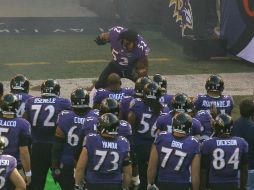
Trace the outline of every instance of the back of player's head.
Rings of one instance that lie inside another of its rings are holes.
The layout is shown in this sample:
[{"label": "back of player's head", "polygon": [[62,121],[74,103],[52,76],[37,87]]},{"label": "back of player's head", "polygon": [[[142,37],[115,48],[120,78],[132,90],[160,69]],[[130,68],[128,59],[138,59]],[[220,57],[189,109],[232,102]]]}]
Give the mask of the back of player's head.
[{"label": "back of player's head", "polygon": [[118,101],[112,98],[106,98],[101,102],[100,107],[100,115],[102,115],[106,113],[113,113],[115,115],[119,115],[119,103],[117,102]]},{"label": "back of player's head", "polygon": [[240,113],[242,117],[247,118],[248,118],[254,115],[254,101],[249,99],[246,99],[242,101],[239,106],[240,109]]},{"label": "back of player's head", "polygon": [[121,85],[121,78],[118,74],[114,73],[111,73],[107,78],[107,84],[110,85],[114,85],[112,86],[117,85]]},{"label": "back of player's head", "polygon": [[100,134],[106,133],[107,134],[112,135],[116,135],[117,133],[117,132],[119,125],[119,120],[117,116],[111,113],[106,113],[102,115],[101,115],[98,122],[98,126],[97,129]]},{"label": "back of player's head", "polygon": [[6,142],[4,137],[0,136],[0,154],[1,156],[3,152],[6,145]]},{"label": "back of player's head", "polygon": [[130,42],[136,43],[138,39],[138,33],[136,31],[129,29],[124,31],[123,30],[120,34],[119,33],[118,40],[126,40]]},{"label": "back of player's head", "polygon": [[74,90],[71,94],[71,104],[72,108],[77,109],[83,109],[89,107],[89,94],[86,89],[80,88],[78,88]]},{"label": "back of player's head", "polygon": [[60,94],[60,85],[57,80],[52,79],[48,79],[42,83],[41,86],[41,95],[46,97],[49,96],[49,97],[54,96],[59,96]]},{"label": "back of player's head", "polygon": [[174,111],[177,112],[182,113],[187,112],[188,106],[191,106],[191,103],[189,97],[184,93],[177,93],[173,98],[172,103],[171,101],[171,105]]},{"label": "back of player's head", "polygon": [[192,125],[192,117],[190,116],[186,113],[180,113],[176,114],[173,118],[172,126],[173,130],[173,132],[181,133],[182,134],[186,134],[190,133],[190,132]]},{"label": "back of player's head", "polygon": [[231,132],[233,126],[233,122],[232,117],[226,114],[219,114],[213,122],[213,124],[212,124],[216,135],[218,136],[224,134],[229,135]]},{"label": "back of player's head", "polygon": [[13,94],[11,93],[7,93],[9,94],[5,94],[1,99],[1,106],[0,104],[1,110],[3,117],[12,118],[16,117],[16,110],[18,109],[19,105],[19,101],[17,97]]},{"label": "back of player's head", "polygon": [[163,76],[159,74],[155,74],[153,77],[153,81],[157,83],[161,88],[167,89],[167,80],[163,77],[161,77]]},{"label": "back of player's head", "polygon": [[223,92],[224,88],[224,82],[221,76],[220,75],[212,74],[214,75],[210,75],[206,81],[205,87],[208,93],[209,92],[217,92],[221,94]]},{"label": "back of player's head", "polygon": [[140,79],[139,77],[135,83],[135,89],[134,87],[135,92],[135,95],[138,97],[143,97],[144,93],[144,86],[148,83],[152,81],[147,77],[141,77]]},{"label": "back of player's head", "polygon": [[159,99],[161,96],[161,89],[158,85],[158,84],[152,81],[150,82],[148,82],[144,87],[144,98],[150,100],[159,100]]},{"label": "back of player's head", "polygon": [[29,80],[24,75],[20,74],[19,74],[15,76],[11,79],[10,83],[10,87],[12,94],[15,91],[19,91],[27,93],[29,92],[29,88],[30,84]]}]

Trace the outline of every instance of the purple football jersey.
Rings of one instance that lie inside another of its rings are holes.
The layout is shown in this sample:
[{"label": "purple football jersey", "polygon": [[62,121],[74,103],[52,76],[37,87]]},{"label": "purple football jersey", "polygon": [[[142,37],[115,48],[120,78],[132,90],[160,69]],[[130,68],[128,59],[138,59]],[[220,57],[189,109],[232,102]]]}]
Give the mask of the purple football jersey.
[{"label": "purple football jersey", "polygon": [[32,136],[33,142],[50,143],[52,143],[54,138],[57,118],[59,113],[64,110],[70,110],[71,106],[71,104],[69,100],[64,98],[56,97],[45,98],[43,97],[35,97],[28,99],[26,103],[26,111],[28,119],[32,127]]},{"label": "purple football jersey", "polygon": [[94,97],[94,104],[99,104],[106,98],[112,98],[118,101],[119,101],[125,96],[133,96],[134,92],[135,91],[131,88],[121,88],[119,91],[115,92],[116,91],[112,91],[105,89],[98,89]]},{"label": "purple football jersey", "polygon": [[17,97],[19,101],[19,107],[16,113],[17,118],[18,117],[22,117],[24,114],[25,110],[25,106],[26,102],[29,98],[33,97],[33,96],[27,93],[24,93],[23,92],[15,94]]},{"label": "purple football jersey", "polygon": [[209,170],[209,182],[210,184],[219,183],[236,183],[239,181],[238,177],[239,163],[241,163],[241,161],[242,155],[247,153],[248,151],[248,146],[247,142],[243,139],[239,137],[220,138],[216,137],[211,139],[210,139],[203,142],[202,151],[201,149],[202,155],[207,155],[209,160],[210,166],[207,167],[211,168]]},{"label": "purple football jersey", "polygon": [[78,115],[72,111],[65,110],[61,112],[58,116],[58,126],[63,132],[65,134],[66,140],[64,144],[62,152],[60,162],[66,165],[74,165],[74,156],[76,148],[79,143],[81,137],[82,139],[83,135],[82,132],[82,127],[84,124],[87,118],[96,117],[98,117],[100,111],[92,109],[83,115]]},{"label": "purple football jersey", "polygon": [[123,31],[129,30],[128,29],[118,26],[115,27],[111,28],[109,31],[109,40],[111,45],[111,49],[112,55],[117,67],[119,67],[122,69],[133,69],[135,66],[137,60],[144,57],[148,55],[149,51],[149,48],[147,44],[144,40],[139,34],[138,36],[137,45],[134,49],[133,51],[129,52],[123,47],[121,42],[122,41],[118,40],[119,34]]},{"label": "purple football jersey", "polygon": [[16,160],[13,156],[7,155],[0,155],[0,176],[1,180],[0,187],[1,190],[7,190],[6,184],[9,179],[9,178],[13,171],[17,166],[17,162]]},{"label": "purple football jersey", "polygon": [[165,132],[161,132],[158,136],[155,141],[156,148],[158,153],[159,160],[158,167],[158,181],[161,182],[184,183],[190,183],[190,167],[193,159],[195,155],[200,153],[200,147],[198,141],[192,136],[181,138],[175,138],[172,134]]},{"label": "purple football jersey", "polygon": [[127,121],[128,119],[128,115],[130,103],[134,98],[135,97],[129,96],[124,96],[120,102],[120,111],[122,118],[122,119]]},{"label": "purple football jersey", "polygon": [[209,138],[212,134],[213,132],[212,125],[212,121],[213,119],[211,115],[209,110],[201,110],[197,112],[194,118],[198,120],[199,121],[200,121],[202,127],[201,130],[201,139],[205,139],[205,140]]},{"label": "purple football jersey", "polygon": [[6,143],[3,154],[7,154],[13,156],[19,161],[19,142],[21,137],[26,137],[30,138],[31,134],[30,129],[32,128],[31,127],[28,121],[22,118],[11,118],[13,119],[0,118],[0,127],[1,135],[4,139],[5,138]]},{"label": "purple football jersey", "polygon": [[122,174],[123,162],[128,156],[130,150],[130,146],[128,141],[125,137],[119,136],[115,138],[104,138],[98,134],[89,134],[85,139],[84,143],[84,147],[86,147],[88,152],[88,161],[86,173],[86,179],[88,183],[115,183],[120,184],[122,181]]},{"label": "purple football jersey", "polygon": [[[161,116],[159,116],[156,122],[156,130],[159,129],[161,131],[167,131],[168,133],[172,133],[172,125],[174,114],[172,111],[166,114],[162,114]],[[190,134],[187,135],[200,135],[201,133],[201,124],[197,119],[193,118],[192,121],[192,126]]]},{"label": "purple football jersey", "polygon": [[229,115],[231,115],[232,110],[234,105],[233,99],[231,96],[227,96],[223,95],[217,98],[218,97],[213,97],[206,95],[198,95],[195,100],[194,105],[195,103],[195,108],[198,110],[209,110],[212,104],[214,104],[216,107],[219,113],[225,113]]},{"label": "purple football jersey", "polygon": [[143,100],[139,98],[136,98],[131,101],[129,110],[134,112],[136,116],[136,126],[133,126],[134,129],[135,127],[134,140],[134,144],[149,144],[153,142],[155,137],[156,131],[156,125],[155,123],[157,119],[162,113],[156,114],[153,111],[149,106],[145,104]]},{"label": "purple football jersey", "polygon": [[174,96],[175,95],[170,95],[167,94],[163,95],[160,99],[160,103],[161,101],[162,105],[166,105],[169,106],[170,105],[172,100]]}]

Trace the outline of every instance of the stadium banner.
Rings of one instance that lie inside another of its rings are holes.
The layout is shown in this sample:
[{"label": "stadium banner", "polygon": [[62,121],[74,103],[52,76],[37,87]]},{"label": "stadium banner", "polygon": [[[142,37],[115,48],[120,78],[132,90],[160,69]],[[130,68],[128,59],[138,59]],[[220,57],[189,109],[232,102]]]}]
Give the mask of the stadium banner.
[{"label": "stadium banner", "polygon": [[254,63],[254,0],[221,0],[221,37],[227,40],[227,47],[229,52],[235,55],[252,63]]}]

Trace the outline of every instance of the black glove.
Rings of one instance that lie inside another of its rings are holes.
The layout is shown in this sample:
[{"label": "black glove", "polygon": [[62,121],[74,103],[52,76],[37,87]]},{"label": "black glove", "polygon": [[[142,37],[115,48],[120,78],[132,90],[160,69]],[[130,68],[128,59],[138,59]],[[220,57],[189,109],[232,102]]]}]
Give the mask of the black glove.
[{"label": "black glove", "polygon": [[55,183],[58,182],[59,182],[61,173],[61,170],[58,168],[51,168],[51,174],[53,179]]},{"label": "black glove", "polygon": [[104,40],[99,36],[101,35],[97,36],[95,40],[93,41],[95,41],[97,45],[103,45],[107,43],[108,42]]}]

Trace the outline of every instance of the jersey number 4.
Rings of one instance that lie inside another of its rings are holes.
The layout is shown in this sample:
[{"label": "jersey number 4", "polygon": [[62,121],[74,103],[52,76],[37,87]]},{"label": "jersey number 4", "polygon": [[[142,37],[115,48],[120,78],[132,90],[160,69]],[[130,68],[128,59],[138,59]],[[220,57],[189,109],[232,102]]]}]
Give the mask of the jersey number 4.
[{"label": "jersey number 4", "polygon": [[226,164],[232,164],[234,170],[238,169],[239,161],[239,148],[236,148],[234,152],[231,156],[227,162],[224,157],[225,157],[225,153],[223,149],[220,148],[216,148],[213,152],[213,165],[214,169],[219,170],[224,168]]}]

